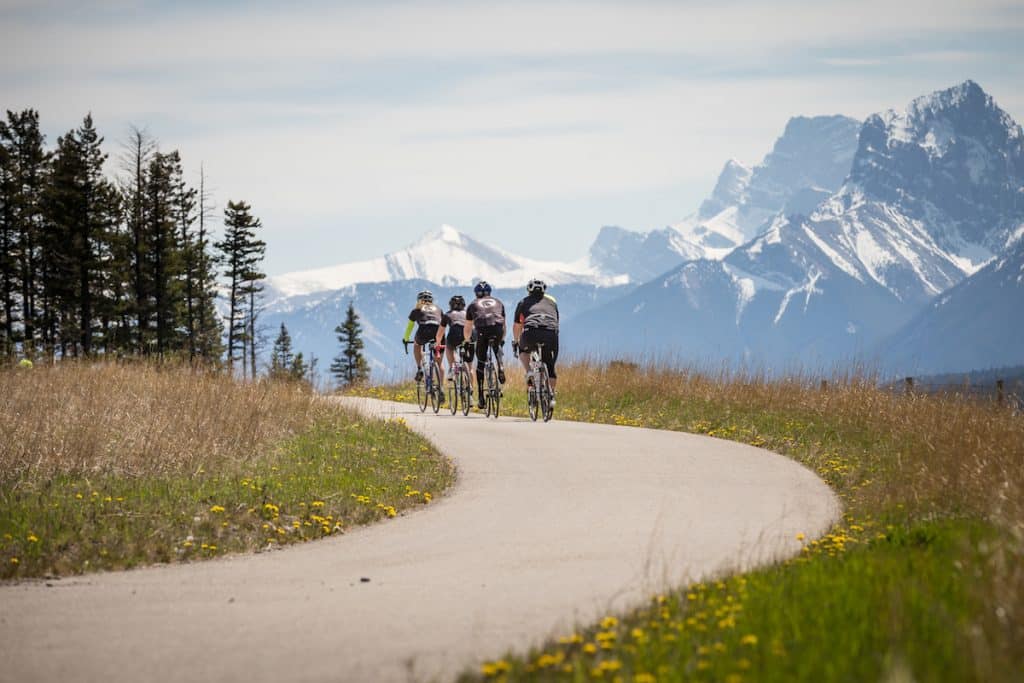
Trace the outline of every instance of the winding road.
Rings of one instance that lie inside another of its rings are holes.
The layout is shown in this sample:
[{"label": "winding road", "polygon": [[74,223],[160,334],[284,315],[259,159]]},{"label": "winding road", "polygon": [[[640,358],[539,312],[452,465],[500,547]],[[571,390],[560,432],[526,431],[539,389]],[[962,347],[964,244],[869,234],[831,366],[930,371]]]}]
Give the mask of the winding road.
[{"label": "winding road", "polygon": [[445,681],[466,668],[570,631],[573,625],[642,603],[662,588],[798,553],[797,532],[813,537],[824,532],[841,511],[836,497],[812,472],[777,454],[736,443],[682,433],[570,422],[532,423],[522,419],[421,415],[414,406],[347,398],[346,403],[376,417],[400,416],[455,461],[460,475],[454,489],[422,510],[337,537],[269,553],[60,580],[0,586],[0,681]]}]

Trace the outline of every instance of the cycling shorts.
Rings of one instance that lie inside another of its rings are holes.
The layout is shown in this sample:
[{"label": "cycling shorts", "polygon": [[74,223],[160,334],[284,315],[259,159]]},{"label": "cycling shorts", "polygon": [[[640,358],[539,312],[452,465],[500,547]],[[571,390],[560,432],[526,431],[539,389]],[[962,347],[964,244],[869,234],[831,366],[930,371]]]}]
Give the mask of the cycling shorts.
[{"label": "cycling shorts", "polygon": [[542,343],[541,359],[547,368],[548,374],[551,379],[556,379],[555,365],[558,354],[558,331],[540,328],[525,328],[520,335],[519,347],[521,353],[530,353]]},{"label": "cycling shorts", "polygon": [[421,346],[425,346],[430,341],[435,340],[439,328],[439,324],[428,323],[430,324],[420,324],[416,331],[414,339],[415,343]]},{"label": "cycling shorts", "polygon": [[504,338],[504,325],[495,325],[493,326],[478,328],[473,328],[477,331],[476,349],[476,353],[481,369],[486,362],[487,358],[487,349],[489,345],[493,345],[495,350],[496,361],[499,362],[500,351],[499,347],[503,344]]}]

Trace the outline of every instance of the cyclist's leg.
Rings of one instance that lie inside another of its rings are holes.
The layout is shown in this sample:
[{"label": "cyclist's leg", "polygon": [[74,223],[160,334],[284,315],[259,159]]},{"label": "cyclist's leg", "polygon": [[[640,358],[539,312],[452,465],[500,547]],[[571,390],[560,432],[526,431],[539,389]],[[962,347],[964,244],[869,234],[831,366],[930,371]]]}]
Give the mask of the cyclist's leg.
[{"label": "cyclist's leg", "polygon": [[423,370],[422,366],[423,352],[421,344],[418,341],[414,343],[413,354],[417,370],[416,375],[416,381],[420,381],[423,377]]},{"label": "cyclist's leg", "polygon": [[476,375],[479,403],[482,407],[484,403],[484,381],[485,365],[487,361],[487,351],[489,340],[483,333],[477,335],[476,344],[476,356],[477,360],[476,369]]},{"label": "cyclist's leg", "polygon": [[531,330],[524,329],[520,335],[519,346],[519,361],[528,375],[530,368],[530,353],[534,342]]},{"label": "cyclist's leg", "polygon": [[503,330],[497,329],[492,337],[492,346],[494,353],[498,376],[500,384],[504,384],[506,380],[503,364],[503,359],[502,346],[504,339],[503,334]]},{"label": "cyclist's leg", "polygon": [[[446,345],[445,354],[448,363],[449,373],[453,369],[455,364],[453,348],[451,344]],[[452,378],[451,373],[448,379]]]},{"label": "cyclist's leg", "polygon": [[556,365],[559,349],[558,340],[558,332],[556,331],[549,335],[550,338],[546,341],[543,354],[546,358],[543,359],[547,367],[549,378],[549,383],[553,393],[557,383],[557,378],[555,366]]}]

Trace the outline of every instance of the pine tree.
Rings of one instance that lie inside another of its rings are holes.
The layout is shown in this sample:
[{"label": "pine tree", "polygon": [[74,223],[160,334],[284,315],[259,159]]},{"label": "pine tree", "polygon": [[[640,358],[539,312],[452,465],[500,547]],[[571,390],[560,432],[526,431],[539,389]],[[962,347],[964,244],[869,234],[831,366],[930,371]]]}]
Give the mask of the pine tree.
[{"label": "pine tree", "polygon": [[[19,113],[6,111],[6,121],[0,121],[0,145],[3,149],[2,208],[4,233],[0,238],[6,241],[4,269],[0,276],[3,289],[5,316],[4,327],[12,336],[6,343],[13,343],[15,335],[21,341],[23,353],[28,357],[34,356],[38,343],[38,325],[45,311],[38,310],[37,306],[42,277],[40,262],[42,253],[41,240],[43,229],[43,193],[47,178],[49,157],[44,148],[45,139],[39,128],[39,116],[37,110],[27,109]],[[18,300],[18,312],[14,310],[14,298]],[[21,322],[20,330],[15,329],[14,322]]]},{"label": "pine tree", "polygon": [[271,355],[270,377],[274,379],[278,379],[289,377],[295,357],[292,351],[292,345],[291,338],[284,323],[281,323],[279,333],[274,343]]},{"label": "pine tree", "polygon": [[197,199],[198,205],[197,219],[198,229],[193,246],[195,271],[194,275],[195,299],[195,340],[194,344],[196,356],[209,363],[218,361],[223,353],[223,327],[216,309],[216,282],[219,259],[209,251],[211,244],[207,226],[213,215],[213,203],[206,185],[206,177],[204,169],[201,164]]},{"label": "pine tree", "polygon": [[369,376],[369,367],[362,352],[364,345],[362,338],[362,327],[359,321],[359,317],[355,311],[354,306],[351,301],[347,310],[345,321],[334,329],[342,348],[340,355],[336,356],[330,368],[332,374],[340,385],[349,386],[366,380]]},{"label": "pine tree", "polygon": [[309,369],[304,359],[303,353],[301,352],[295,354],[290,367],[289,376],[292,380],[301,382],[306,380],[306,376],[309,370]]},{"label": "pine tree", "polygon": [[132,303],[130,313],[135,319],[135,345],[137,353],[148,353],[151,339],[150,324],[152,311],[151,294],[152,287],[147,266],[148,251],[146,238],[148,169],[156,150],[156,143],[144,129],[131,126],[128,141],[124,144],[125,152],[122,159],[122,167],[127,174],[123,181],[127,235],[128,257],[130,262]]},{"label": "pine tree", "polygon": [[235,360],[241,357],[245,361],[246,344],[248,335],[254,336],[257,293],[263,290],[258,284],[265,276],[257,269],[265,252],[265,243],[255,237],[255,230],[261,226],[261,222],[250,214],[251,207],[243,201],[235,202],[229,201],[225,210],[225,232],[223,240],[214,245],[222,254],[222,261],[225,268],[224,274],[228,281],[228,307],[226,359],[229,369],[233,369]]},{"label": "pine tree", "polygon": [[119,211],[119,198],[114,187],[104,176],[103,167],[106,157],[101,148],[103,140],[96,131],[91,116],[87,115],[79,128],[58,139],[57,152],[54,157],[51,178],[46,194],[47,227],[44,246],[47,281],[44,288],[52,305],[59,313],[61,353],[75,355],[93,353],[97,334],[101,333],[99,318],[108,316],[113,307],[109,285],[114,253],[112,244]]},{"label": "pine tree", "polygon": [[[18,262],[17,258],[18,234],[13,215],[14,177],[13,158],[5,141],[6,135],[1,135],[0,140],[0,314],[3,318],[0,322],[0,360],[13,357],[16,339],[15,326],[19,321],[16,309],[16,302]],[[0,120],[0,132],[7,125]]]}]

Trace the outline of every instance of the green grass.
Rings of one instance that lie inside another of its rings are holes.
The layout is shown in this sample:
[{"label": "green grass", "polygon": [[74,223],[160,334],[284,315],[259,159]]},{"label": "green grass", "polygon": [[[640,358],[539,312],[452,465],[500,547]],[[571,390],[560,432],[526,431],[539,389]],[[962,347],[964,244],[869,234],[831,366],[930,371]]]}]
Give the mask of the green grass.
[{"label": "green grass", "polygon": [[343,533],[353,526],[387,519],[417,506],[426,505],[450,485],[455,475],[451,463],[398,421],[369,421],[337,408],[321,407],[311,413],[310,424],[276,444],[268,443],[244,457],[208,457],[187,469],[178,464],[151,467],[131,474],[118,470],[116,457],[97,471],[11,469],[0,483],[0,578],[8,579],[64,575],[157,563],[189,561],[231,553],[263,550]]},{"label": "green grass", "polygon": [[[853,681],[870,680],[977,681],[1024,680],[1024,529],[1022,472],[1024,459],[1024,419],[996,406],[940,397],[894,395],[880,390],[869,379],[839,378],[822,390],[816,377],[769,381],[760,378],[675,371],[622,364],[606,366],[582,364],[561,369],[557,418],[684,431],[744,442],[787,455],[818,473],[840,497],[846,510],[842,520],[822,539],[804,539],[805,551],[794,559],[738,576],[727,576],[653,597],[649,606],[584,626],[527,653],[513,653],[462,675],[461,681],[484,679],[539,681]],[[503,414],[526,415],[520,378],[514,377],[505,391]],[[379,397],[407,398],[408,386],[374,389]]]}]

